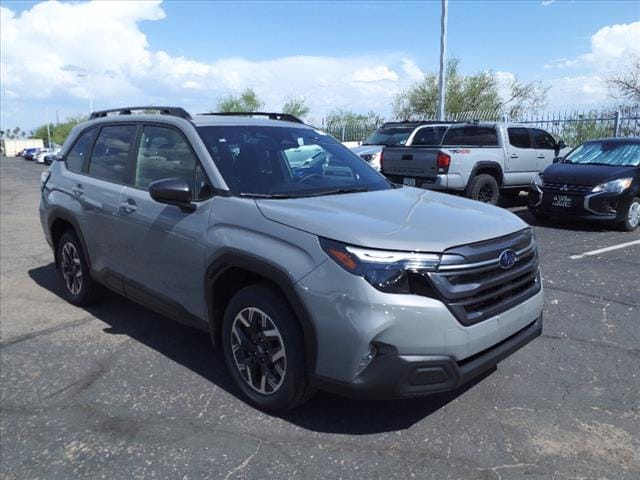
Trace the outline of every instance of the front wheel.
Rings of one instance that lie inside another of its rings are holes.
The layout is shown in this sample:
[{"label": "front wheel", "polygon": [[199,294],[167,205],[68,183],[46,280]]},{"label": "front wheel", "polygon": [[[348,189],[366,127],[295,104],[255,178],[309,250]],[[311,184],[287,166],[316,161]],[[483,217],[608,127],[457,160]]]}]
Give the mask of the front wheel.
[{"label": "front wheel", "polygon": [[637,197],[632,199],[626,213],[624,223],[623,221],[621,225],[623,229],[630,232],[636,229],[640,223],[640,198]]},{"label": "front wheel", "polygon": [[493,205],[497,204],[499,196],[499,188],[498,183],[493,176],[486,174],[480,174],[473,178],[468,188],[468,192],[467,196],[472,199],[475,200]]},{"label": "front wheel", "polygon": [[274,412],[283,412],[293,409],[311,397],[313,390],[309,385],[306,368],[303,337],[296,316],[286,301],[279,292],[267,285],[258,284],[243,288],[232,298],[225,312],[223,322],[222,339],[225,361],[233,379],[250,403],[263,410]]}]

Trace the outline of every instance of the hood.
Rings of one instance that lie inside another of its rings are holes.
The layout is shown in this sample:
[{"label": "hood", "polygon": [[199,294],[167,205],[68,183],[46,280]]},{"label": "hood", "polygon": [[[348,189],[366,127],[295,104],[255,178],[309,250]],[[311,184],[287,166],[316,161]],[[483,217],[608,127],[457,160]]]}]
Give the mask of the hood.
[{"label": "hood", "polygon": [[415,188],[405,187],[397,189],[286,200],[257,200],[257,205],[266,218],[319,236],[363,247],[408,251],[441,252],[450,247],[486,240],[510,234],[527,227],[526,223],[507,210],[460,197]]},{"label": "hood", "polygon": [[351,151],[357,154],[358,155],[369,154],[373,154],[378,153],[382,151],[384,147],[383,145],[362,145],[355,147],[351,148]]},{"label": "hood", "polygon": [[607,181],[625,177],[633,177],[638,175],[639,167],[629,166],[612,166],[563,163],[557,163],[551,165],[544,170],[543,177],[545,182],[554,183],[563,183],[577,185],[583,185],[594,186]]}]

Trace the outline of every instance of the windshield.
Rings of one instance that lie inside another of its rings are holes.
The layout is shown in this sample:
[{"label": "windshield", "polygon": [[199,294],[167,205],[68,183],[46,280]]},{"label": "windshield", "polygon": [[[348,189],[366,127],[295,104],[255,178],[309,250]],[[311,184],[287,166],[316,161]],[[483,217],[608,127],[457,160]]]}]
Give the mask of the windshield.
[{"label": "windshield", "polygon": [[388,189],[393,188],[391,183],[343,145],[328,135],[314,129],[267,126],[204,126],[197,129],[217,167],[231,191],[238,195],[278,198],[311,196]]},{"label": "windshield", "polygon": [[381,128],[369,136],[363,143],[363,145],[380,145],[389,146],[404,145],[408,139],[411,133],[414,129],[414,127],[390,127],[386,128]]},{"label": "windshield", "polygon": [[640,166],[640,143],[610,142],[602,141],[600,142],[591,142],[581,145],[574,150],[565,158],[565,162],[577,164],[589,164],[619,166]]}]

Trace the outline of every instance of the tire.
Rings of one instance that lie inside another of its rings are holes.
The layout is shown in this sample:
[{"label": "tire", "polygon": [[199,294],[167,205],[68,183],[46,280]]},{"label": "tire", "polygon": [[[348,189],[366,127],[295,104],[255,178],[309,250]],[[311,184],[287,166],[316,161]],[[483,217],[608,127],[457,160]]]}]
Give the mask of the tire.
[{"label": "tire", "polygon": [[497,181],[493,176],[486,174],[479,174],[473,178],[468,188],[468,192],[467,196],[472,199],[493,205],[497,204],[499,196],[499,187]]},{"label": "tire", "polygon": [[[268,412],[281,413],[293,409],[308,400],[315,391],[309,384],[306,367],[303,337],[297,318],[289,305],[280,293],[269,285],[255,284],[244,288],[235,294],[226,309],[223,320],[222,339],[224,358],[231,376],[248,401],[257,408]],[[263,332],[271,332],[266,337]]]},{"label": "tire", "polygon": [[92,279],[84,251],[82,245],[74,231],[68,230],[61,237],[58,243],[57,250],[58,267],[63,285],[63,291],[65,299],[69,302],[77,306],[87,306],[96,302],[101,296],[103,292],[103,288]]},{"label": "tire", "polygon": [[640,223],[640,198],[635,197],[631,201],[625,213],[625,219],[620,225],[622,229],[628,232],[634,231]]}]

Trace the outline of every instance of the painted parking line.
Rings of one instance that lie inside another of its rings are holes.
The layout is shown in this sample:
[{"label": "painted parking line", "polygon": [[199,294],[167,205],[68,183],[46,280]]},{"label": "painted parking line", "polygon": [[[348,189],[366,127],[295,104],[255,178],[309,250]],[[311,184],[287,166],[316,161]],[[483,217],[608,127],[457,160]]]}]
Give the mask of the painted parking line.
[{"label": "painted parking line", "polygon": [[637,241],[633,241],[620,244],[587,252],[577,255],[573,255],[568,258],[572,259],[580,259],[589,256],[599,255],[599,254],[624,248],[634,245],[640,245],[640,240],[635,240]]}]

